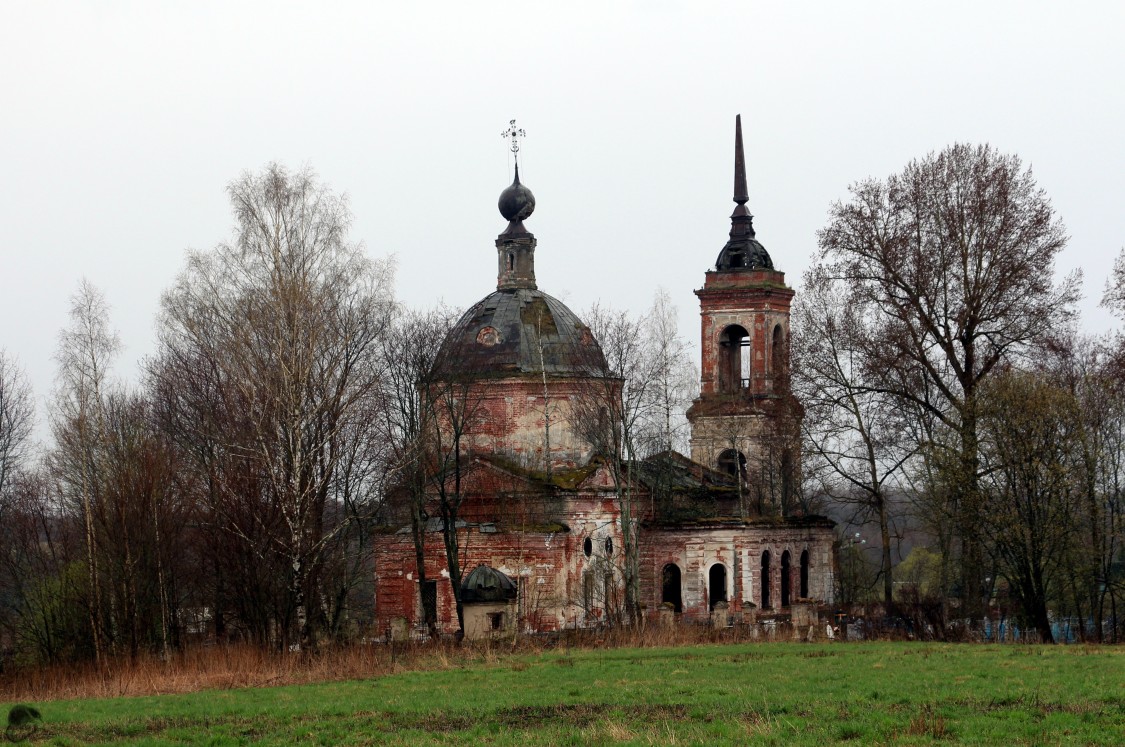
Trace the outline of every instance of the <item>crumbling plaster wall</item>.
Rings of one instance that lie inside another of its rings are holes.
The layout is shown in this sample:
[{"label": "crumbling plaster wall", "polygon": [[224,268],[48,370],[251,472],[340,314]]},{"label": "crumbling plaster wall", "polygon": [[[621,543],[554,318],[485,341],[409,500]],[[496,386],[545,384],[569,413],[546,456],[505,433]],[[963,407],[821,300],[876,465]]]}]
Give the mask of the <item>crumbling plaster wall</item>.
[{"label": "crumbling plaster wall", "polygon": [[745,601],[761,606],[761,554],[768,550],[771,556],[770,583],[771,608],[781,608],[781,556],[787,549],[791,555],[791,600],[797,599],[800,588],[800,558],[803,551],[809,551],[809,598],[830,603],[833,597],[833,533],[830,527],[752,526],[709,527],[647,528],[642,534],[641,561],[642,598],[651,614],[658,610],[662,601],[662,578],[665,565],[672,563],[680,568],[684,620],[702,621],[709,617],[708,592],[709,573],[713,565],[720,563],[726,567],[727,596],[731,609],[737,612]]},{"label": "crumbling plaster wall", "polygon": [[[472,387],[467,396],[473,410],[473,418],[462,440],[465,450],[480,453],[489,453],[506,458],[527,469],[545,469],[548,459],[552,468],[557,469],[586,465],[594,449],[586,440],[575,433],[574,424],[582,407],[578,404],[595,396],[591,389],[602,384],[571,378],[547,377],[546,384],[539,375],[488,380]],[[547,449],[549,415],[549,455]]]},{"label": "crumbling plaster wall", "polygon": [[716,470],[719,457],[725,450],[732,449],[742,453],[747,461],[747,469],[752,471],[763,459],[763,443],[773,436],[770,423],[764,413],[705,416],[697,417],[692,424],[690,442],[691,460]]}]

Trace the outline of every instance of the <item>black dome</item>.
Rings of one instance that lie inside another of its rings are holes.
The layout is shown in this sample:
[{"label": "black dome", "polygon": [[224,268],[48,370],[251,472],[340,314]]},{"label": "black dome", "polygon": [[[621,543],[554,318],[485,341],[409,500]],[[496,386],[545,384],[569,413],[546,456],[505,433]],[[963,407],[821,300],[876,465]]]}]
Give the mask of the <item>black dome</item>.
[{"label": "black dome", "polygon": [[520,183],[517,163],[513,184],[506,188],[501,194],[498,201],[498,207],[501,214],[508,221],[522,221],[526,219],[533,213],[535,206],[535,198],[530,189]]},{"label": "black dome", "polygon": [[773,269],[772,259],[762,244],[752,237],[742,236],[731,240],[725,245],[716,261],[715,268],[720,271],[744,269]]},{"label": "black dome", "polygon": [[605,360],[600,347],[587,326],[562,302],[539,290],[526,288],[513,288],[495,291],[467,310],[444,340],[435,363],[435,371],[439,377],[449,376],[466,377],[470,379],[546,373],[553,376],[589,376],[605,370]]}]

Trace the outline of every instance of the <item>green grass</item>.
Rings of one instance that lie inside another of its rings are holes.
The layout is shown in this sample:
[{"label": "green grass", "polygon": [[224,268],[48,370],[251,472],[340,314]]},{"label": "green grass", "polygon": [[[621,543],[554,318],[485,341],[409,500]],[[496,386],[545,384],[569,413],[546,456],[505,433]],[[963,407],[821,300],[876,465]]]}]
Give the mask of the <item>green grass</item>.
[{"label": "green grass", "polygon": [[441,744],[550,745],[619,743],[650,744],[820,744],[837,743],[1125,744],[1125,648],[1000,646],[878,643],[870,644],[755,644],[574,651],[461,662],[453,660],[439,670],[406,672],[376,679],[315,685],[201,692],[185,695],[40,703],[44,721],[33,742],[60,745],[95,744]]}]

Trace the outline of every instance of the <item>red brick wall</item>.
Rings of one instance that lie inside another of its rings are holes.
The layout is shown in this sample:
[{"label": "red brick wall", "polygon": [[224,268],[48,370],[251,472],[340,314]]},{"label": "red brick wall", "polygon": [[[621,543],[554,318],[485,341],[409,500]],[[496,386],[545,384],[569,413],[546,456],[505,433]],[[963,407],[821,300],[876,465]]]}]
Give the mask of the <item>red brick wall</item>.
[{"label": "red brick wall", "polygon": [[[459,531],[463,576],[483,562],[509,575],[520,587],[518,611],[520,629],[553,630],[563,626],[579,626],[602,621],[606,613],[602,596],[608,569],[614,600],[622,594],[622,539],[619,513],[613,495],[595,490],[559,497],[516,493],[513,489],[520,481],[480,468],[471,479],[471,491],[461,515],[469,525]],[[376,613],[377,632],[387,631],[393,618],[401,617],[417,628],[422,625],[414,547],[408,527],[399,533],[375,536]],[[437,580],[438,619],[444,633],[457,630],[456,612],[440,530],[426,533],[426,579]],[[589,572],[597,573],[597,597],[589,610],[584,606],[583,575]],[[583,551],[583,542],[590,536],[593,552],[588,559]],[[561,524],[560,531],[547,531],[549,521]],[[612,540],[613,552],[607,556],[605,539]]]}]

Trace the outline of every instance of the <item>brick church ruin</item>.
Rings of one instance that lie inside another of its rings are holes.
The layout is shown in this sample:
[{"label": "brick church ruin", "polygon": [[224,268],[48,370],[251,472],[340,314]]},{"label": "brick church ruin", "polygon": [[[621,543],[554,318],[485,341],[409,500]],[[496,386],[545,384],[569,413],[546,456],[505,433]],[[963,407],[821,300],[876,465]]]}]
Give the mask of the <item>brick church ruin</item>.
[{"label": "brick church ruin", "polygon": [[[391,514],[375,536],[376,627],[402,636],[427,630],[452,634],[460,627],[449,567],[459,570],[465,635],[476,638],[494,631],[546,631],[597,626],[629,618],[630,609],[643,617],[726,624],[767,615],[785,615],[796,602],[830,603],[833,595],[833,522],[801,513],[794,498],[800,475],[799,433],[802,410],[788,388],[789,309],[793,293],[756,236],[749,208],[740,121],[736,120],[734,202],[729,238],[701,288],[701,391],[686,414],[691,427],[690,458],[672,451],[630,461],[619,454],[621,380],[612,373],[592,332],[566,305],[537,288],[534,260],[537,238],[523,224],[535,207],[531,191],[520,183],[517,160],[514,183],[501,194],[499,208],[508,225],[497,238],[498,288],[465,312],[443,342],[430,381],[419,389],[438,423],[428,443],[425,502],[412,523],[409,510]],[[452,550],[441,530],[456,525]],[[424,558],[424,581],[418,577],[419,556]]]}]

